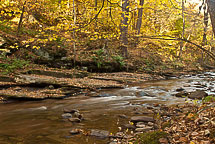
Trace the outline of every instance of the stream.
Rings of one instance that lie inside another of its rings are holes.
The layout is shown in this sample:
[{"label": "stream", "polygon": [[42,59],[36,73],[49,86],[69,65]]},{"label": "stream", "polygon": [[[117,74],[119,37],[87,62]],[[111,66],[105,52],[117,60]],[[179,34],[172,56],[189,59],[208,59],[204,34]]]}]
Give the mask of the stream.
[{"label": "stream", "polygon": [[[6,103],[0,103],[0,144],[18,144],[16,143],[32,144],[104,144],[108,143],[108,139],[101,139],[94,137],[81,134],[77,135],[72,135],[68,132],[73,128],[84,129],[85,131],[93,129],[106,130],[112,133],[118,132],[118,127],[128,122],[131,116],[134,116],[137,112],[142,113],[157,104],[163,104],[170,105],[181,104],[185,102],[186,98],[180,98],[173,96],[177,91],[178,88],[183,88],[185,91],[190,92],[197,90],[203,90],[210,94],[215,94],[215,81],[212,80],[215,78],[215,73],[207,72],[208,73],[193,75],[185,75],[178,78],[172,78],[168,80],[152,81],[148,81],[141,83],[132,84],[123,89],[113,89],[99,90],[98,97],[92,97],[81,95],[60,100],[49,99],[41,101],[13,101]],[[83,113],[84,120],[79,123],[74,123],[62,118],[63,110],[66,108],[79,110],[82,115]]]}]

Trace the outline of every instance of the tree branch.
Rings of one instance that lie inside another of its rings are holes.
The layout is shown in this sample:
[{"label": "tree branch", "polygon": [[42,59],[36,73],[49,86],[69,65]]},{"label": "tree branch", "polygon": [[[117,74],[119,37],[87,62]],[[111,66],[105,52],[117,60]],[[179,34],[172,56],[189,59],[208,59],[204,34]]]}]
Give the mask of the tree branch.
[{"label": "tree branch", "polygon": [[[186,39],[179,38],[166,35],[161,35],[157,36],[136,36],[140,38],[156,39],[164,40],[179,41],[184,41],[193,45],[200,49],[206,53],[214,60],[215,60],[215,55],[209,51],[205,49],[201,46]],[[162,38],[164,37],[170,37],[168,38]]]}]

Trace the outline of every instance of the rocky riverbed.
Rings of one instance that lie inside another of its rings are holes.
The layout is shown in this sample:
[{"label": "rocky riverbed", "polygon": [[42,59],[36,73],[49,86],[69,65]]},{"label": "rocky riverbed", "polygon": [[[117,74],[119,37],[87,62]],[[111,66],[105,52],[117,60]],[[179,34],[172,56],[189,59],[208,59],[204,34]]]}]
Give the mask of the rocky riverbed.
[{"label": "rocky riverbed", "polygon": [[[56,98],[50,96],[42,97],[43,101],[19,101],[26,100],[26,96],[15,98],[13,95],[12,99],[5,95],[1,95],[3,100],[0,106],[0,142],[13,143],[73,143],[71,144],[80,143],[126,143],[138,140],[141,134],[151,133],[150,138],[154,136],[159,137],[158,142],[165,143],[180,143],[185,141],[189,143],[192,142],[199,142],[203,141],[212,143],[213,129],[213,114],[207,116],[209,110],[213,110],[213,106],[206,109],[203,108],[208,106],[207,104],[201,107],[197,106],[200,101],[197,100],[202,93],[202,98],[208,95],[214,95],[213,81],[214,73],[209,73],[172,77],[168,80],[159,80],[149,81],[154,78],[151,75],[126,73],[108,74],[87,74],[81,78],[73,77],[69,79],[89,79],[98,80],[109,89],[104,89],[91,83],[88,87],[82,83],[83,87],[78,87],[76,83],[71,84],[62,80],[60,75],[50,79],[52,83],[48,81],[50,76],[41,76],[37,73],[32,73],[28,72],[12,76],[2,82],[7,85],[2,85],[2,94],[8,90],[17,95],[21,94],[28,86],[31,100],[37,100],[31,91],[38,92],[38,98],[43,90],[54,90],[67,87],[67,90],[79,90],[80,94],[59,97],[64,99],[57,100],[48,98]],[[105,83],[103,81],[114,82],[122,86],[113,88],[113,83]],[[203,139],[200,138],[205,136],[202,130],[208,135]],[[197,124],[203,125],[200,129]],[[211,129],[202,129],[208,126]],[[186,130],[179,128],[186,127]],[[190,133],[192,130],[197,133]],[[195,115],[198,111],[200,115]],[[163,78],[158,76],[156,78]],[[185,102],[189,104],[184,105]]]},{"label": "rocky riverbed", "polygon": [[148,74],[138,74],[122,72],[116,73],[99,73],[101,74],[93,73],[89,73],[85,71],[73,70],[63,70],[47,68],[42,70],[36,69],[26,71],[22,71],[16,74],[13,74],[9,76],[0,75],[0,93],[1,99],[18,99],[37,100],[41,100],[49,98],[60,99],[58,98],[63,98],[80,94],[85,94],[93,97],[93,93],[90,93],[90,91],[96,91],[100,89],[120,88],[124,88],[128,83],[141,82],[148,80],[156,79],[160,79],[160,76],[156,76],[154,77]]}]

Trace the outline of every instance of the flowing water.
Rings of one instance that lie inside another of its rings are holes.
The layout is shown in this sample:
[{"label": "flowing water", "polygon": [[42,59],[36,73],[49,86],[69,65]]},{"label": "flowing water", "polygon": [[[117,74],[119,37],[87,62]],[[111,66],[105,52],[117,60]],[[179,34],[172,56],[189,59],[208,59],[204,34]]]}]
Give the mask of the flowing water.
[{"label": "flowing water", "polygon": [[[143,83],[133,84],[123,89],[116,89],[100,90],[99,95],[101,97],[89,97],[81,95],[60,100],[27,101],[15,101],[0,104],[0,144],[15,144],[19,143],[30,144],[92,144],[104,144],[109,141],[106,139],[100,139],[82,134],[78,135],[70,135],[69,131],[73,128],[78,128],[83,129],[86,131],[92,129],[106,130],[112,133],[117,132],[122,123],[126,123],[130,120],[121,118],[118,116],[123,114],[130,118],[134,114],[134,110],[138,109],[143,110],[156,104],[165,104],[170,105],[184,102],[186,98],[178,98],[173,96],[178,88],[183,88],[189,92],[194,91],[197,89],[205,90],[208,94],[214,94],[215,89],[214,88],[215,82],[207,80],[215,77],[215,73],[205,73],[193,76],[184,76],[180,78],[173,78],[168,80],[154,81],[148,81]],[[84,115],[84,120],[80,123],[72,123],[62,118],[63,110],[64,108],[77,109]]]}]

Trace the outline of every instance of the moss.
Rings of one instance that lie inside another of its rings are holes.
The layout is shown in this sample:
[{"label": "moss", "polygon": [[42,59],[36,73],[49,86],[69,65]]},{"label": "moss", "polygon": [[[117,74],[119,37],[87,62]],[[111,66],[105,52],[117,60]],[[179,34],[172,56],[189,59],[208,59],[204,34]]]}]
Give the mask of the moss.
[{"label": "moss", "polygon": [[161,143],[159,141],[160,138],[165,138],[167,137],[167,133],[166,133],[162,131],[156,131],[152,132],[149,132],[141,134],[138,135],[136,141],[133,143],[138,144],[157,144]]}]

